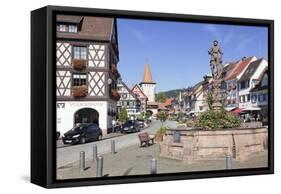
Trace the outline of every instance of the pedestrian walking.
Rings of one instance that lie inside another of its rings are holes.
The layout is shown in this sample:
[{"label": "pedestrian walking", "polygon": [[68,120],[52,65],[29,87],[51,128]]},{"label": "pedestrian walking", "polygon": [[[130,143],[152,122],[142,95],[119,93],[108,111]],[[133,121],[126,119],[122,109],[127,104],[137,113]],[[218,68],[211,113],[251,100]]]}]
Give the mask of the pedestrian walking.
[{"label": "pedestrian walking", "polygon": [[115,130],[116,124],[116,121],[113,117],[112,122],[112,131],[114,134]]}]

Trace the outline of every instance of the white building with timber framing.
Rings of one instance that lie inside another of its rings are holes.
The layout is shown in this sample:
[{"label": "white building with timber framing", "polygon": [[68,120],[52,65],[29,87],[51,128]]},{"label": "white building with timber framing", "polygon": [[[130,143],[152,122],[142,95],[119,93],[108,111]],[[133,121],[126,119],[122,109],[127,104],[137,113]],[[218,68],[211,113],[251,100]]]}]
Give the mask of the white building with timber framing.
[{"label": "white building with timber framing", "polygon": [[116,103],[120,97],[117,91],[117,80],[120,76],[117,68],[117,64],[119,60],[116,21],[114,18],[110,18],[83,16],[57,15],[56,20],[57,27],[56,38],[56,85],[57,107],[57,130],[63,133],[71,129],[78,123],[98,123],[104,134],[110,132],[112,125],[112,121],[116,116]]}]

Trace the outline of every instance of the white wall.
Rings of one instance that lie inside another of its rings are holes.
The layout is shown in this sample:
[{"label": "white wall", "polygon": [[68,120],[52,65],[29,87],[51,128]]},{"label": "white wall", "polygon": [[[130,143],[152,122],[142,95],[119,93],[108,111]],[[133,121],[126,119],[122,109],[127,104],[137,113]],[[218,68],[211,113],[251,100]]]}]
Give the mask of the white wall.
[{"label": "white wall", "polygon": [[252,89],[254,85],[253,86],[253,81],[254,79],[258,79],[260,77],[264,70],[268,65],[267,61],[263,60],[262,60],[258,67],[250,79],[249,83],[249,87],[245,89],[239,90],[238,95],[239,93],[239,99],[238,97],[239,103],[239,107],[242,108],[248,108],[252,107],[251,99],[248,101],[244,102],[240,102],[240,96],[245,95],[246,95],[250,94],[250,90]]},{"label": "white wall", "polygon": [[108,103],[104,101],[88,101],[90,102],[84,101],[78,101],[80,102],[74,101],[60,101],[56,103],[63,103],[66,105],[63,107],[57,108],[57,130],[61,132],[61,134],[62,134],[74,127],[73,126],[74,120],[74,115],[77,110],[84,108],[92,108],[99,112],[99,125],[105,135],[108,127],[111,126],[111,119],[108,119],[110,121],[107,121],[108,116]]},{"label": "white wall", "polygon": [[[281,168],[281,151],[280,153],[281,142],[279,138],[281,134],[280,128],[281,124],[278,120],[278,115],[281,115],[281,100],[275,100],[275,115],[277,115],[275,126],[275,144],[276,150],[275,155],[276,171],[276,175],[246,176],[242,177],[220,178],[181,181],[161,182],[137,184],[129,184],[106,186],[59,189],[46,190],[29,183],[30,161],[30,44],[30,10],[49,4],[56,5],[130,10],[164,12],[204,15],[275,19],[275,73],[276,77],[275,82],[276,89],[281,84],[281,57],[279,53],[281,52],[281,18],[280,5],[279,1],[273,0],[265,0],[247,1],[243,0],[229,1],[212,0],[212,1],[199,0],[193,1],[182,1],[178,0],[168,1],[153,1],[149,0],[135,1],[125,0],[121,1],[107,0],[99,1],[85,0],[81,1],[57,0],[10,0],[8,1],[3,1],[0,8],[0,12],[2,20],[0,33],[2,38],[1,42],[3,46],[0,47],[1,59],[1,72],[6,72],[0,76],[1,83],[7,83],[8,79],[10,84],[2,84],[2,90],[0,103],[2,138],[0,142],[1,156],[0,164],[1,172],[1,193],[46,193],[75,194],[79,193],[88,194],[105,194],[109,193],[138,194],[143,193],[143,189],[147,190],[151,193],[171,194],[182,193],[190,193],[203,194],[210,193],[223,194],[252,193],[257,194],[276,193],[280,190]],[[281,90],[275,89],[275,99],[281,99]],[[12,131],[11,136],[7,136],[7,131]],[[188,60],[188,53],[184,53]],[[12,126],[17,123],[17,128]],[[150,45],[144,45],[146,48]]]},{"label": "white wall", "polygon": [[199,92],[200,94],[199,95],[197,94],[198,95],[196,99],[195,106],[195,110],[193,111],[198,112],[199,112],[205,109],[203,108],[204,109],[200,110],[200,107],[203,107],[204,103],[204,101],[203,92]]},{"label": "white wall", "polygon": [[155,100],[155,84],[142,84],[141,87],[144,93],[148,98],[148,102],[154,102]]}]

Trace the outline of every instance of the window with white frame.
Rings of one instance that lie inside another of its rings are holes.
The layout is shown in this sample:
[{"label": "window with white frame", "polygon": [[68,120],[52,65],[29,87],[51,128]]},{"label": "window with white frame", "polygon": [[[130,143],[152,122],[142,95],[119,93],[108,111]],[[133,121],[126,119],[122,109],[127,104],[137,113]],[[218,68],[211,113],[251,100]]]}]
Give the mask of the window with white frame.
[{"label": "window with white frame", "polygon": [[68,33],[69,32],[71,32],[76,33],[77,31],[77,26],[75,25],[69,25]]},{"label": "window with white frame", "polygon": [[66,24],[62,23],[64,24],[57,24],[57,31],[60,32],[66,32],[77,33],[77,25],[73,24]]},{"label": "window with white frame", "polygon": [[75,86],[81,86],[86,85],[87,81],[87,77],[86,73],[73,73],[72,76],[72,85]]},{"label": "window with white frame", "polygon": [[247,94],[247,102],[250,102],[250,94]]},{"label": "window with white frame", "polygon": [[73,46],[73,58],[76,59],[82,59],[86,60],[87,54],[87,48],[84,46]]}]

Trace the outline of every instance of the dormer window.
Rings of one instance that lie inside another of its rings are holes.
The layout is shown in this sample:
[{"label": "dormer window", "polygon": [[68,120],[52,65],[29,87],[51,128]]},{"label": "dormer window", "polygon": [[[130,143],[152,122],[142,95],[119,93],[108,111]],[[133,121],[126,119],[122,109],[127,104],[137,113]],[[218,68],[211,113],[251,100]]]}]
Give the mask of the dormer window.
[{"label": "dormer window", "polygon": [[64,32],[77,33],[77,25],[75,24],[57,24],[57,31],[60,32]]}]

